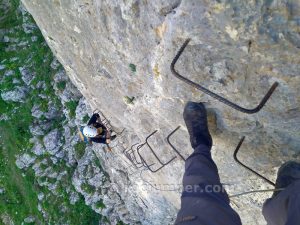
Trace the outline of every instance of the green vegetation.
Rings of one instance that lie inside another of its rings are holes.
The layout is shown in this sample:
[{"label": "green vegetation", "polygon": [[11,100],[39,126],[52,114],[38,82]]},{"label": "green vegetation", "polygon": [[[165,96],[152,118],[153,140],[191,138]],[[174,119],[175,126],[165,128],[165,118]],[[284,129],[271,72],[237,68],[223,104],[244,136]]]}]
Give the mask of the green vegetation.
[{"label": "green vegetation", "polygon": [[[48,98],[54,103],[58,110],[62,110],[63,106],[53,90],[52,84],[54,75],[61,67],[57,69],[52,69],[50,65],[54,58],[52,52],[46,44],[42,35],[38,29],[33,29],[31,33],[25,33],[22,26],[23,20],[22,13],[18,10],[19,4],[19,0],[9,0],[10,8],[4,18],[1,14],[0,28],[9,39],[19,39],[16,43],[3,41],[3,36],[0,35],[0,65],[6,66],[4,70],[0,70],[0,88],[1,92],[14,89],[17,85],[26,86],[21,79],[20,67],[26,67],[34,76],[31,84],[36,85],[40,82],[44,83],[43,88],[39,89],[35,88],[28,92],[27,97],[24,103],[11,102],[7,103],[0,98],[0,116],[6,115],[9,119],[0,121],[0,188],[4,189],[4,194],[0,194],[0,215],[6,215],[16,224],[22,224],[25,218],[33,214],[37,224],[99,224],[101,216],[93,211],[90,207],[86,206],[81,195],[80,199],[75,205],[71,205],[66,191],[67,187],[74,189],[71,183],[71,178],[75,168],[67,167],[64,161],[60,161],[53,166],[54,171],[59,172],[67,171],[67,173],[56,189],[58,193],[55,195],[44,186],[42,187],[38,185],[38,181],[55,182],[55,179],[44,177],[36,178],[32,169],[24,171],[17,168],[15,164],[16,156],[25,153],[30,153],[30,149],[34,146],[28,141],[32,137],[29,130],[29,126],[35,121],[31,114],[31,109],[36,103],[42,111],[48,111]],[[49,218],[45,219],[42,214],[38,209],[37,193],[44,193],[46,197],[42,202],[42,209],[48,214]],[[56,128],[62,129],[64,116],[51,120],[51,129]],[[69,102],[67,106],[72,117],[75,117],[75,110],[78,102]],[[37,162],[46,159],[50,162],[50,155],[44,155],[38,157]],[[77,153],[82,154],[84,146],[78,145]],[[61,90],[65,87],[66,83],[60,82],[57,87]],[[5,71],[12,70],[11,76],[5,76]],[[33,19],[28,15],[28,19],[27,23],[34,23]],[[21,84],[14,84],[13,79],[18,79]],[[18,42],[27,42],[26,45],[18,46]],[[43,165],[40,169],[46,169],[47,165]],[[8,52],[8,48],[15,48],[16,49]],[[40,95],[47,97],[41,99]],[[41,120],[47,120],[44,116]],[[33,36],[37,38],[32,39]]]},{"label": "green vegetation", "polygon": [[89,184],[84,183],[81,185],[81,189],[85,191],[87,193],[92,194],[96,191],[94,186],[89,185]]},{"label": "green vegetation", "polygon": [[81,120],[85,123],[89,123],[88,122],[90,118],[88,115],[85,115],[83,119]]},{"label": "green vegetation", "polygon": [[105,203],[104,205],[102,198],[101,201],[100,201],[95,204],[96,208],[98,208],[102,209],[106,208]]},{"label": "green vegetation", "polygon": [[135,97],[134,96],[130,97],[128,96],[124,96],[124,98],[123,99],[126,104],[134,104]]},{"label": "green vegetation", "polygon": [[75,113],[76,108],[78,104],[78,101],[68,101],[70,102],[66,102],[65,104],[69,111],[69,114],[70,118],[74,118],[76,114]]},{"label": "green vegetation", "polygon": [[83,156],[85,152],[86,144],[83,142],[78,142],[74,147],[75,149],[76,157],[79,159]]},{"label": "green vegetation", "polygon": [[66,85],[66,81],[62,81],[58,83],[57,84],[57,88],[61,91],[63,91],[65,89]]},{"label": "green vegetation", "polygon": [[128,225],[124,223],[125,222],[120,221],[116,224],[119,225]]},{"label": "green vegetation", "polygon": [[129,68],[130,68],[132,72],[136,72],[136,65],[133,64],[129,64]]}]

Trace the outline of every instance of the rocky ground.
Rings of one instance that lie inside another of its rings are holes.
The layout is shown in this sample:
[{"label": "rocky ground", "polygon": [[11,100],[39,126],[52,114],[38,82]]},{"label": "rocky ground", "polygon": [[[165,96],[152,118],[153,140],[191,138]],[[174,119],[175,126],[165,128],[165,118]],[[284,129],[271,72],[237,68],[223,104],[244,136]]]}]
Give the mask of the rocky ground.
[{"label": "rocky ground", "polygon": [[[71,80],[85,97],[93,109],[101,108],[119,130],[126,128],[123,146],[128,147],[136,143],[143,143],[148,135],[154,131],[159,130],[150,140],[158,154],[164,162],[176,155],[165,140],[167,135],[180,124],[181,127],[173,137],[174,145],[187,157],[191,151],[188,135],[182,117],[183,106],[189,100],[205,102],[206,106],[216,115],[216,131],[213,135],[214,143],[212,152],[219,169],[222,182],[228,184],[227,189],[230,195],[249,190],[268,189],[273,187],[237,165],[232,156],[236,146],[242,136],[247,136],[239,155],[241,160],[274,181],[277,170],[282,163],[288,160],[299,160],[300,115],[299,82],[299,50],[300,42],[299,29],[300,7],[298,0],[213,0],[209,1],[197,0],[127,0],[101,0],[58,0],[52,1],[22,0],[36,21],[53,53],[62,64]],[[103,160],[102,164],[109,175],[111,181],[121,187],[119,193],[130,209],[133,219],[135,214],[143,224],[159,225],[172,223],[180,204],[180,194],[175,191],[156,190],[153,186],[180,185],[184,166],[183,162],[178,158],[159,172],[153,173],[141,169],[135,170],[125,165],[121,148],[104,156],[101,150],[93,149]],[[278,82],[279,86],[265,106],[260,112],[251,115],[239,112],[229,107],[175,78],[170,71],[170,65],[177,51],[187,38],[191,40],[175,67],[182,75],[241,106],[252,109],[258,104],[274,82]],[[233,199],[232,205],[240,215],[244,225],[260,225],[265,224],[261,211],[262,204],[272,193],[257,193]],[[147,148],[143,148],[142,153],[148,163],[156,163],[152,168],[157,168],[157,162]],[[127,190],[130,185],[130,194],[121,190]],[[143,186],[152,187],[145,190]]]},{"label": "rocky ground", "polygon": [[[1,115],[0,122],[1,126],[0,191],[0,224],[117,224],[122,225],[123,221],[134,224],[139,220],[129,218],[126,206],[111,184],[109,174],[105,172],[101,162],[91,147],[82,142],[77,133],[78,127],[86,124],[92,112],[86,100],[70,81],[60,63],[55,59],[31,17],[22,5],[17,1],[1,1],[0,7],[6,14],[0,18],[0,43],[1,53],[0,57]],[[105,151],[101,145],[96,145],[95,149]]]},{"label": "rocky ground", "polygon": [[[174,144],[186,158],[192,151],[182,117],[182,109],[188,100],[203,101],[215,117],[211,125],[214,143],[212,153],[220,172],[221,179],[230,195],[251,190],[268,189],[272,187],[239,166],[233,159],[232,154],[241,136],[247,136],[239,157],[245,163],[274,181],[277,170],[282,163],[289,160],[299,160],[300,115],[299,82],[299,30],[300,6],[297,0],[204,1],[198,0],[137,1],[107,0],[60,0],[48,1],[22,0],[36,21],[44,38],[23,8],[18,8],[18,1],[3,0],[0,8],[8,15],[13,7],[18,13],[8,17],[0,15],[1,58],[0,62],[1,84],[1,154],[0,207],[1,220],[8,224],[14,220],[18,224],[35,220],[57,223],[76,224],[80,221],[84,224],[99,223],[121,223],[150,225],[173,224],[180,202],[180,185],[184,167],[183,161],[178,157],[169,165],[155,174],[141,168],[134,168],[124,156],[123,150],[136,143],[143,143],[150,132],[159,131],[150,139],[158,155],[164,162],[176,155],[165,140],[167,135],[180,124],[181,127],[172,138]],[[113,143],[111,152],[98,145],[87,147],[76,137],[76,126],[85,123],[91,113],[91,108],[102,110],[118,131],[127,130]],[[187,38],[192,39],[180,59],[176,67],[183,75],[240,105],[251,108],[259,102],[273,83],[278,82],[279,86],[260,113],[249,115],[236,111],[176,79],[170,71],[170,64],[177,51]],[[262,203],[273,193],[257,193],[232,199],[232,206],[236,209],[245,225],[265,225],[261,212]],[[142,153],[147,162],[154,163],[153,168],[157,168],[158,164],[147,148],[143,148]],[[47,44],[66,71],[55,60]],[[78,90],[69,82],[66,73]],[[27,207],[17,207],[21,204]]]}]

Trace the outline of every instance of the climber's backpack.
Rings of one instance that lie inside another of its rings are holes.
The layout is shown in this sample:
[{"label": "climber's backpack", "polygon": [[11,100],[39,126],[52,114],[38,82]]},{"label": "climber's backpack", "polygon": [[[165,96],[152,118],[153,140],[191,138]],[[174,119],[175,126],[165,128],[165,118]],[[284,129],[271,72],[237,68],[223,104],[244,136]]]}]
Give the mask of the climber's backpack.
[{"label": "climber's backpack", "polygon": [[84,127],[80,127],[78,130],[78,134],[79,134],[81,140],[88,144],[89,142],[89,138],[84,135],[83,132]]}]

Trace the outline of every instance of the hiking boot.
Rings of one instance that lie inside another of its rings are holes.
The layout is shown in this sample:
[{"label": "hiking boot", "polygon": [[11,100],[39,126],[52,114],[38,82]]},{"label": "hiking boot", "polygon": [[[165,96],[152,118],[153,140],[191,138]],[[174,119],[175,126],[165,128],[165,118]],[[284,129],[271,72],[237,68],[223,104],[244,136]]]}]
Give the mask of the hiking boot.
[{"label": "hiking boot", "polygon": [[110,138],[111,142],[112,141],[117,137],[116,135],[112,135]]},{"label": "hiking boot", "polygon": [[[287,187],[295,181],[298,180],[300,180],[300,163],[299,163],[291,161],[285,163],[279,168],[278,172],[275,187],[277,189],[281,188],[285,188]],[[274,192],[273,197],[274,197],[280,192]]]},{"label": "hiking boot", "polygon": [[183,117],[185,121],[190,137],[190,141],[193,148],[195,148],[200,145],[205,145],[210,148],[212,147],[212,139],[208,129],[207,119],[207,115],[205,107],[202,103],[188,102],[185,107],[183,114]]}]

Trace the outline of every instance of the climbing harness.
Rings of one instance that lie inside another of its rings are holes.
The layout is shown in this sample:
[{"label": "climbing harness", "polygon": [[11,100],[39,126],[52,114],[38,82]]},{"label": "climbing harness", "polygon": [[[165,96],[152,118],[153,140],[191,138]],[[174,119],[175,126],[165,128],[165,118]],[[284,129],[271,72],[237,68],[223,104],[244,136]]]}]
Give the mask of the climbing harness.
[{"label": "climbing harness", "polygon": [[[121,136],[125,130],[125,127],[121,132],[117,132],[112,125],[111,126],[110,120],[108,120],[106,116],[98,109],[95,109],[93,112],[93,114],[98,113],[100,117],[100,123],[105,127],[108,132],[112,133],[112,132],[116,133],[117,136]],[[115,146],[111,147],[107,142],[106,144],[105,144],[108,150],[109,151],[113,151],[111,150],[117,146]]]},{"label": "climbing harness", "polygon": [[170,66],[171,71],[173,75],[182,81],[195,88],[214,98],[228,106],[243,113],[252,114],[259,112],[263,107],[269,99],[279,84],[276,82],[273,84],[267,93],[256,107],[252,109],[247,109],[236,104],[224,98],[217,94],[216,94],[202,86],[184,77],[175,70],[175,65],[179,58],[190,41],[192,39],[187,39],[181,47],[177,53]]}]

